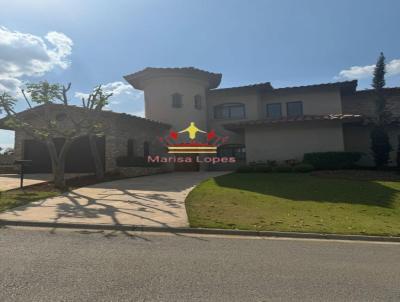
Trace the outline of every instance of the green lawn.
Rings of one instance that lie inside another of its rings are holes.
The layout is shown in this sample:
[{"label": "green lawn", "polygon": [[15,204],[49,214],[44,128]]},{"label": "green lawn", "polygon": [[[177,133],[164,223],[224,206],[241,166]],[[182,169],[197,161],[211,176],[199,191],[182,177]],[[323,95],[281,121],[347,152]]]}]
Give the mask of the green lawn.
[{"label": "green lawn", "polygon": [[360,181],[345,179],[326,178],[314,176],[307,174],[283,173],[233,173],[205,181],[193,190],[187,198],[186,203],[190,223],[192,227],[285,231],[334,233],[351,234],[400,235],[400,181],[366,180]]},{"label": "green lawn", "polygon": [[44,190],[39,190],[36,188],[31,188],[27,187],[26,189],[22,190],[15,190],[0,192],[0,212],[16,207],[24,205],[28,203],[42,199],[59,195],[60,191],[51,188]]}]

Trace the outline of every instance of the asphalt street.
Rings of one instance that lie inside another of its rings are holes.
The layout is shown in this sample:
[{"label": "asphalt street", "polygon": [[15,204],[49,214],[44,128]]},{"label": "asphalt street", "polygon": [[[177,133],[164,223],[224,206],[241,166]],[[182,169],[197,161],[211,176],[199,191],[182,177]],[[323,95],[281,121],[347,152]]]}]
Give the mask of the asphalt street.
[{"label": "asphalt street", "polygon": [[310,240],[247,238],[229,237],[104,232],[98,231],[30,229],[25,228],[2,228],[0,234],[0,301],[211,301],[400,301],[400,245],[393,243],[377,243]]}]

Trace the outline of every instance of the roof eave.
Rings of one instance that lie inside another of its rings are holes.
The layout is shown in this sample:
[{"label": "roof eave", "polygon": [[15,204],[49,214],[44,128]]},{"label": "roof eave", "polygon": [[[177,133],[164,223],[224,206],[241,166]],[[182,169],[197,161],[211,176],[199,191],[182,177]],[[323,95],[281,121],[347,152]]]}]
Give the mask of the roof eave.
[{"label": "roof eave", "polygon": [[190,76],[194,78],[204,79],[208,84],[208,89],[213,89],[219,86],[222,78],[222,73],[214,73],[206,71],[192,67],[174,68],[153,68],[149,67],[135,73],[123,76],[124,79],[136,89],[143,90],[144,88],[143,81],[147,79],[158,77],[169,76]]}]

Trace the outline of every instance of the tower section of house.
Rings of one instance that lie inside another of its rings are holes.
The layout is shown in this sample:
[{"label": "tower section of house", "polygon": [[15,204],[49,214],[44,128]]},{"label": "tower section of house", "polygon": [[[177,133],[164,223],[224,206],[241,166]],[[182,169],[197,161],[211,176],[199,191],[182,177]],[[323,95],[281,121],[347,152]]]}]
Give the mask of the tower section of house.
[{"label": "tower section of house", "polygon": [[123,77],[135,88],[144,91],[145,105],[145,117],[151,119],[166,123],[170,125],[177,130],[187,128],[190,122],[194,122],[198,128],[208,130],[207,119],[207,107],[206,96],[208,90],[219,86],[221,79],[221,74],[209,72],[190,67],[185,68],[148,68],[130,75]]}]

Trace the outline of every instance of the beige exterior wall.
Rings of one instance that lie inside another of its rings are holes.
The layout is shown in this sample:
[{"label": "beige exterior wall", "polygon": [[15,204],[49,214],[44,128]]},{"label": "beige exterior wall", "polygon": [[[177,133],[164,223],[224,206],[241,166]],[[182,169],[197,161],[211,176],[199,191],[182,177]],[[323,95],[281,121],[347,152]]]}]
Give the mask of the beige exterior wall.
[{"label": "beige exterior wall", "polygon": [[339,122],[320,122],[318,123],[310,122],[304,123],[296,123],[277,126],[250,126],[246,128],[245,138],[247,157],[247,162],[272,160],[283,161],[291,159],[302,160],[304,153],[313,152],[338,151],[344,151],[343,135],[342,126]]},{"label": "beige exterior wall", "polygon": [[[190,122],[195,122],[200,129],[207,129],[206,87],[209,84],[204,81],[183,77],[160,77],[158,78],[154,78],[144,81],[145,111],[145,116],[150,119],[163,122],[171,125],[176,131],[187,127]],[[172,107],[172,95],[177,92],[183,96],[183,106],[180,108],[176,108]],[[200,95],[202,99],[202,106],[201,110],[195,108],[194,103],[194,99],[195,95]]]},{"label": "beige exterior wall", "polygon": [[286,104],[289,102],[302,101],[303,105],[303,115],[314,115],[337,114],[342,113],[342,107],[340,90],[336,88],[325,89],[309,91],[308,92],[300,91],[294,89],[292,90],[279,91],[263,95],[261,109],[259,118],[266,118],[266,103],[281,103],[282,113],[283,117],[287,115],[287,109]]},{"label": "beige exterior wall", "polygon": [[[208,130],[214,129],[219,135],[229,136],[229,144],[244,144],[244,134],[239,132],[234,132],[227,130],[223,127],[224,124],[234,122],[238,122],[246,120],[254,120],[259,118],[259,109],[260,97],[257,93],[253,92],[251,93],[247,92],[247,93],[242,92],[232,90],[234,91],[220,92],[212,92],[208,94],[207,99],[207,104]],[[214,119],[214,107],[222,104],[226,104],[228,103],[241,103],[245,105],[245,118],[241,119]]]},{"label": "beige exterior wall", "polygon": [[[286,108],[286,102],[302,101],[303,105],[303,114],[308,115],[313,115],[336,114],[342,113],[342,106],[340,90],[337,88],[308,91],[289,90],[274,92],[269,92],[261,94],[254,91],[246,91],[242,92],[239,88],[225,91],[220,91],[210,92],[207,97],[208,113],[208,129],[214,129],[218,132],[230,137],[229,143],[244,143],[244,132],[233,132],[224,129],[223,125],[229,123],[250,120],[264,119],[266,116],[266,103],[280,103],[283,117],[287,115]],[[226,103],[244,103],[246,115],[244,119],[214,119],[214,107]],[[248,144],[246,148],[251,148]]]}]

